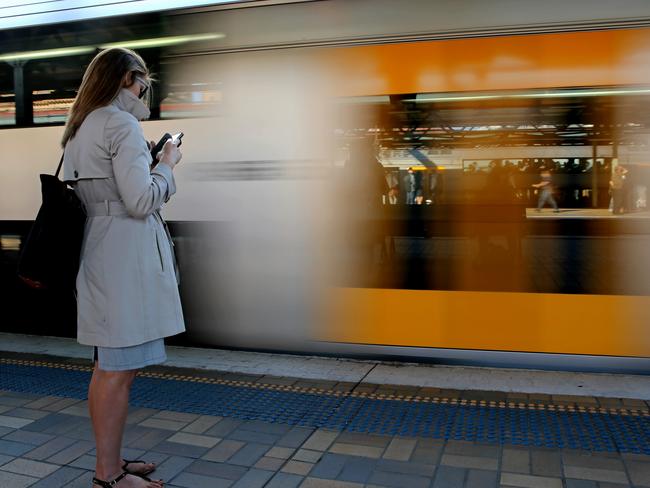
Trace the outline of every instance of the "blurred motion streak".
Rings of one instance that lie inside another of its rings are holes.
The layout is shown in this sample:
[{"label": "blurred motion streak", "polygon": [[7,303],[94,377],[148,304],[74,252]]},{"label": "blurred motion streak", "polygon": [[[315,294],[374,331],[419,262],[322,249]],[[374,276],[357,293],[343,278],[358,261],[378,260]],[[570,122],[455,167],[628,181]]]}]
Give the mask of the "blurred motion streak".
[{"label": "blurred motion streak", "polygon": [[[383,42],[375,35],[363,46],[353,24],[329,25],[330,38],[318,30],[303,45],[279,28],[287,22],[306,22],[318,13],[331,21],[348,8],[367,14],[367,2],[323,2],[296,3],[287,19],[276,6],[241,8],[237,14],[206,9],[138,19],[129,35],[109,37],[98,26],[88,46],[122,45],[141,50],[160,76],[152,104],[153,119],[143,124],[146,139],[158,139],[162,133],[184,131],[183,160],[176,172],[178,195],[163,209],[174,238],[182,273],[181,288],[187,319],[186,344],[336,353],[338,345],[352,345],[355,353],[367,346],[418,348],[418,353],[435,359],[442,350],[475,351],[479,361],[483,351],[546,353],[625,358],[650,358],[650,211],[647,200],[650,186],[650,28],[476,36],[457,39]],[[33,175],[50,169],[62,127],[45,125],[62,122],[75,93],[69,88],[85,56],[46,61],[45,51],[27,44],[23,53],[0,55],[0,60],[28,60],[33,67],[31,124],[0,132],[7,164],[0,165],[0,206],[2,213],[3,289],[19,304],[58,299],[32,296],[6,278],[40,199]],[[18,95],[5,88],[0,89],[0,125],[18,126]],[[17,323],[32,324],[41,319],[36,310],[20,317]],[[394,19],[379,13],[386,31]],[[60,70],[67,81],[49,82]]]}]

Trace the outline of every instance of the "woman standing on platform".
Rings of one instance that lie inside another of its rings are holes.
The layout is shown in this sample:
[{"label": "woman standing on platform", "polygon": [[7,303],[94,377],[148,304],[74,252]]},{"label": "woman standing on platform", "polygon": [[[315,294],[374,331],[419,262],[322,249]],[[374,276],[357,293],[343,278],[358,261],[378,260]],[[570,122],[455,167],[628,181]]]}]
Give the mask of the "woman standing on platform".
[{"label": "woman standing on platform", "polygon": [[149,116],[149,109],[142,99],[149,91],[151,80],[148,69],[141,57],[131,50],[113,48],[100,52],[88,66],[68,118],[62,142],[65,151],[64,179],[74,185],[76,193],[85,206],[87,217],[79,271],[77,278],[78,342],[94,346],[95,365],[89,389],[89,409],[95,437],[97,457],[94,485],[107,488],[159,488],[163,481],[152,481],[145,476],[156,469],[153,463],[124,460],[121,456],[121,444],[128,411],[129,392],[138,369],[165,361],[164,338],[185,331],[171,239],[158,210],[175,192],[174,170],[182,155],[173,142],[168,140],[152,168],[150,150],[139,122]]}]

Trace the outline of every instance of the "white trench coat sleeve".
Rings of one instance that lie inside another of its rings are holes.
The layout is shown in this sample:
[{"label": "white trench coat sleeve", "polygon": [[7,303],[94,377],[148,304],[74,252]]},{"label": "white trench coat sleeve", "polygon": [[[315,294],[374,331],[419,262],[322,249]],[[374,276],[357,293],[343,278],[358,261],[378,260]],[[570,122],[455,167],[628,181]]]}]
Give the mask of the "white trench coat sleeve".
[{"label": "white trench coat sleeve", "polygon": [[[139,122],[122,103],[111,104],[90,114],[66,147],[65,171],[76,184],[76,192],[87,208],[107,201],[121,201],[124,210],[104,215],[91,215],[87,218],[79,272],[77,277],[78,341],[83,344],[107,347],[127,347],[177,334],[185,330],[182,310],[174,264],[173,245],[169,239],[159,209],[175,192],[173,172],[169,166],[160,163],[151,171],[149,150]],[[117,102],[137,103],[123,90]]]},{"label": "white trench coat sleeve", "polygon": [[128,212],[133,218],[144,219],[160,208],[176,191],[172,170],[167,164],[158,164],[151,172],[149,166],[150,156],[140,124],[131,114],[123,111],[112,114],[107,122],[105,133],[113,164],[113,169],[119,194]]}]

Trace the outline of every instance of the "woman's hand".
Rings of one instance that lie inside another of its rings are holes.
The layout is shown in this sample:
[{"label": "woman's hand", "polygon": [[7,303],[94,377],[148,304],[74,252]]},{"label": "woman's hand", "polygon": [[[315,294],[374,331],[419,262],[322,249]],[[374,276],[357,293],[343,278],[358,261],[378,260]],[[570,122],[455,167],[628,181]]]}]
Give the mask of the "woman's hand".
[{"label": "woman's hand", "polygon": [[165,163],[173,169],[180,161],[182,157],[182,154],[176,144],[170,139],[164,145],[162,151],[158,154],[157,158],[160,163]]}]

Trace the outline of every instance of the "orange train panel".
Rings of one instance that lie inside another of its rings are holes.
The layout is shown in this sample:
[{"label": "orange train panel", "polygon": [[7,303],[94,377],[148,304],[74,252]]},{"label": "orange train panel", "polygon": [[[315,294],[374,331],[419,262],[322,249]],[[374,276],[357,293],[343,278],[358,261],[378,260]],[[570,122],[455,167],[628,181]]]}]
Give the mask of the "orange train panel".
[{"label": "orange train panel", "polygon": [[390,44],[371,46],[338,48],[326,51],[337,77],[337,96],[349,96],[434,92],[483,91],[492,90],[650,84],[650,29],[628,29],[590,32],[526,35]]},{"label": "orange train panel", "polygon": [[327,321],[328,327],[320,331],[318,339],[325,341],[364,344],[443,348],[643,357],[650,357],[650,335],[647,330],[650,319],[650,297],[635,296],[574,295],[490,292],[462,292],[344,288],[332,290],[332,307]]},{"label": "orange train panel", "polygon": [[[352,343],[445,348],[650,357],[650,336],[645,329],[650,320],[650,297],[619,296],[360,289],[334,289],[327,328],[319,332],[319,340]],[[637,85],[650,85],[650,28],[593,32],[529,35],[391,44],[327,50],[326,54],[337,77],[337,96],[355,96],[409,93],[483,91],[514,89]]]}]

